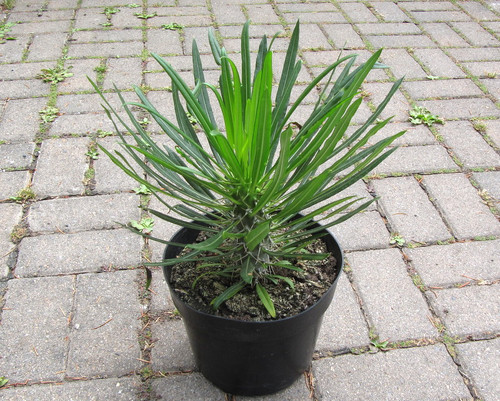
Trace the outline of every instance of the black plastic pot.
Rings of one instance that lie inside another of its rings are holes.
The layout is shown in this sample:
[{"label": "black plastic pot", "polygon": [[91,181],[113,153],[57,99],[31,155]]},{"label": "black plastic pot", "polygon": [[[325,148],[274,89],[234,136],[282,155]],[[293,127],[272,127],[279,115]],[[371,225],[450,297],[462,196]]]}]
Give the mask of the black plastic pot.
[{"label": "black plastic pot", "polygon": [[[253,322],[234,320],[207,314],[199,311],[184,303],[177,295],[170,281],[171,270],[168,266],[163,269],[174,304],[182,316],[197,366],[204,376],[219,388],[228,393],[238,395],[261,395],[274,393],[291,385],[309,367],[324,313],[331,302],[343,264],[343,253],[338,243],[328,230],[323,239],[337,261],[338,274],[333,284],[317,303],[306,310],[292,317],[271,321]],[[185,244],[195,242],[199,231],[183,228],[172,237],[172,242]],[[176,246],[166,246],[164,259],[175,258],[182,249]]]}]

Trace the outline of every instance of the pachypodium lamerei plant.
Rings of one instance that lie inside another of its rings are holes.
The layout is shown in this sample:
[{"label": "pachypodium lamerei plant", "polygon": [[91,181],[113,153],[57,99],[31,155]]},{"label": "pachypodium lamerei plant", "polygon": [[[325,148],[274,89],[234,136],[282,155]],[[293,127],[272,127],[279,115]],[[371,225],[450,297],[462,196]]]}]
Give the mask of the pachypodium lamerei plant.
[{"label": "pachypodium lamerei plant", "polygon": [[[117,91],[131,124],[127,124],[103,97],[107,114],[113,119],[124,149],[129,156],[101,148],[119,167],[145,187],[175,214],[165,214],[157,210],[147,209],[152,215],[171,223],[203,231],[208,235],[202,242],[187,245],[187,250],[176,260],[164,263],[200,261],[213,268],[210,273],[234,277],[234,282],[211,302],[215,309],[247,286],[254,288],[271,317],[276,315],[275,307],[267,289],[281,279],[293,288],[293,280],[278,273],[282,269],[296,269],[289,260],[298,259],[324,259],[328,254],[307,252],[305,246],[318,237],[321,228],[312,227],[312,220],[329,220],[322,228],[327,228],[344,221],[366,208],[373,200],[364,201],[352,196],[335,196],[364,177],[396,149],[390,146],[403,132],[369,145],[369,140],[389,122],[391,118],[381,121],[377,119],[401,82],[395,82],[386,97],[365,123],[346,133],[353,117],[361,105],[360,88],[368,73],[375,68],[386,68],[377,61],[382,51],[377,51],[363,64],[355,68],[356,55],[348,55],[337,60],[314,79],[291,104],[291,94],[301,68],[301,61],[297,58],[299,39],[299,23],[294,27],[274,99],[272,38],[269,45],[265,35],[261,40],[252,74],[248,21],[243,27],[241,39],[241,71],[217,41],[213,31],[209,31],[209,40],[214,58],[221,71],[217,87],[206,82],[197,45],[193,42],[193,72],[196,85],[191,89],[169,63],[156,54],[151,54],[172,80],[172,95],[177,124],[161,115],[138,86],[134,88],[140,102],[127,103]],[[132,105],[147,111],[175,144],[173,148],[163,147],[153,140],[130,110]],[[323,82],[323,88],[312,112],[302,125],[292,122],[291,117],[309,93],[316,91]],[[211,91],[216,99],[224,121],[223,126],[217,123],[210,100]],[[135,143],[129,143],[118,127],[118,121],[131,135]],[[147,179],[132,166],[131,159],[147,174]],[[334,83],[331,76],[342,67]]]}]

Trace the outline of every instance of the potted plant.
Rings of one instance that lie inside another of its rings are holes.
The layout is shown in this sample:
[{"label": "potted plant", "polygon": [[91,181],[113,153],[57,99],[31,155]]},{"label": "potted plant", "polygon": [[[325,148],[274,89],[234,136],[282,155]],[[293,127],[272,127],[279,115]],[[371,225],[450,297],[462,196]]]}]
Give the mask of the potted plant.
[{"label": "potted plant", "polygon": [[[174,303],[183,317],[198,368],[210,380],[225,391],[234,394],[256,395],[275,392],[289,386],[310,364],[323,313],[330,303],[343,263],[342,249],[327,229],[365,209],[374,199],[361,202],[353,196],[342,196],[342,191],[364,177],[396,149],[390,145],[402,132],[369,145],[369,140],[390,121],[377,119],[401,82],[396,82],[383,101],[363,125],[347,130],[361,103],[360,88],[370,70],[385,67],[377,62],[381,51],[376,52],[362,65],[355,67],[355,54],[339,58],[314,79],[294,101],[289,101],[302,64],[298,59],[299,23],[294,27],[279,81],[274,85],[272,43],[264,37],[260,43],[252,74],[248,21],[241,34],[241,71],[209,31],[209,39],[213,55],[220,70],[218,86],[206,82],[197,45],[193,42],[193,68],[195,87],[190,88],[168,62],[157,55],[152,55],[172,80],[172,95],[177,124],[160,114],[139,87],[134,88],[140,102],[127,103],[117,91],[130,122],[125,122],[103,97],[107,114],[113,121],[126,155],[100,148],[126,173],[145,186],[171,213],[146,208],[151,215],[183,227],[172,239],[155,238],[149,233],[140,233],[167,245],[162,264]],[[157,144],[133,115],[129,106],[136,106],[148,112],[175,145],[170,148]],[[311,92],[318,90],[320,83],[323,88],[311,113],[302,125],[293,121],[293,114]],[[218,124],[210,100],[215,98],[224,123]],[[119,124],[131,135],[127,137],[120,132]],[[342,66],[334,83],[332,77]],[[143,171],[137,172],[132,161]]]}]

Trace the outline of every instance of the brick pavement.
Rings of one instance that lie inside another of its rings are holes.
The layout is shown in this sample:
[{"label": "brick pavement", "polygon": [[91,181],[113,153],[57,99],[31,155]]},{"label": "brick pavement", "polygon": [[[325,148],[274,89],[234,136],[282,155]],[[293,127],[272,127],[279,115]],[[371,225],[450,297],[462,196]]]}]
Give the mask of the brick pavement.
[{"label": "brick pavement", "polygon": [[[144,295],[141,261],[161,258],[161,246],[146,243],[116,225],[140,218],[138,206],[148,200],[132,191],[136,186],[103,156],[92,153],[96,142],[112,148],[117,139],[87,79],[87,74],[107,91],[114,84],[125,90],[138,83],[169,117],[173,114],[165,88],[171,85],[147,53],[153,51],[163,55],[188,77],[192,39],[196,37],[210,80],[215,66],[208,53],[207,26],[214,27],[229,52],[237,50],[241,24],[250,17],[253,52],[261,34],[285,31],[275,42],[276,59],[282,60],[288,34],[297,19],[301,18],[301,57],[305,65],[298,82],[307,83],[338,55],[341,48],[365,58],[376,48],[385,47],[382,58],[392,69],[370,74],[357,125],[381,99],[391,82],[404,74],[407,78],[384,114],[396,117],[385,133],[409,129],[397,143],[403,147],[351,191],[369,196],[380,196],[374,207],[333,229],[346,251],[347,264],[333,303],[325,316],[308,381],[302,379],[280,394],[257,398],[264,400],[409,400],[464,399],[499,400],[500,388],[500,245],[500,5],[494,1],[212,0],[16,0],[14,8],[0,11],[1,26],[11,22],[10,39],[0,44],[0,374],[10,381],[0,392],[4,400],[155,400],[230,400],[197,372],[180,319],[176,317],[160,272],[155,270],[152,291]],[[446,120],[446,125],[412,126],[407,119],[412,105],[422,105]],[[36,75],[59,64],[74,75],[54,84],[42,82]],[[59,108],[54,122],[42,122],[38,112],[49,106]],[[176,228],[158,222],[157,235],[168,237]],[[162,24],[181,23],[182,30],[164,30]]]}]

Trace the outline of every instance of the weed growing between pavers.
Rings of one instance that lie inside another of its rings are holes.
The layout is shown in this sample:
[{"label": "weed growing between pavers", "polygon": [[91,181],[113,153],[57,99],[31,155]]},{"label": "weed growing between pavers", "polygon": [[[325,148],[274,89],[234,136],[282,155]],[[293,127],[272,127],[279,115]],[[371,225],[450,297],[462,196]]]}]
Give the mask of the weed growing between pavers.
[{"label": "weed growing between pavers", "polygon": [[439,117],[439,116],[432,114],[429,110],[424,107],[415,105],[412,110],[409,111],[409,120],[412,124],[417,125],[424,124],[430,127],[436,123],[440,124],[444,124],[444,120]]},{"label": "weed growing between pavers", "polygon": [[9,199],[16,202],[17,203],[25,203],[36,198],[36,195],[31,186],[27,186],[27,187],[19,191],[17,195],[13,197],[10,197]]},{"label": "weed growing between pavers", "polygon": [[39,113],[41,120],[45,123],[50,123],[54,121],[60,114],[58,108],[50,106],[47,106],[47,107],[39,111]]},{"label": "weed growing between pavers", "polygon": [[8,35],[8,33],[11,29],[16,23],[14,22],[8,22],[4,23],[0,23],[0,44],[5,43],[5,41],[10,40],[14,40],[17,39],[13,36]]}]

